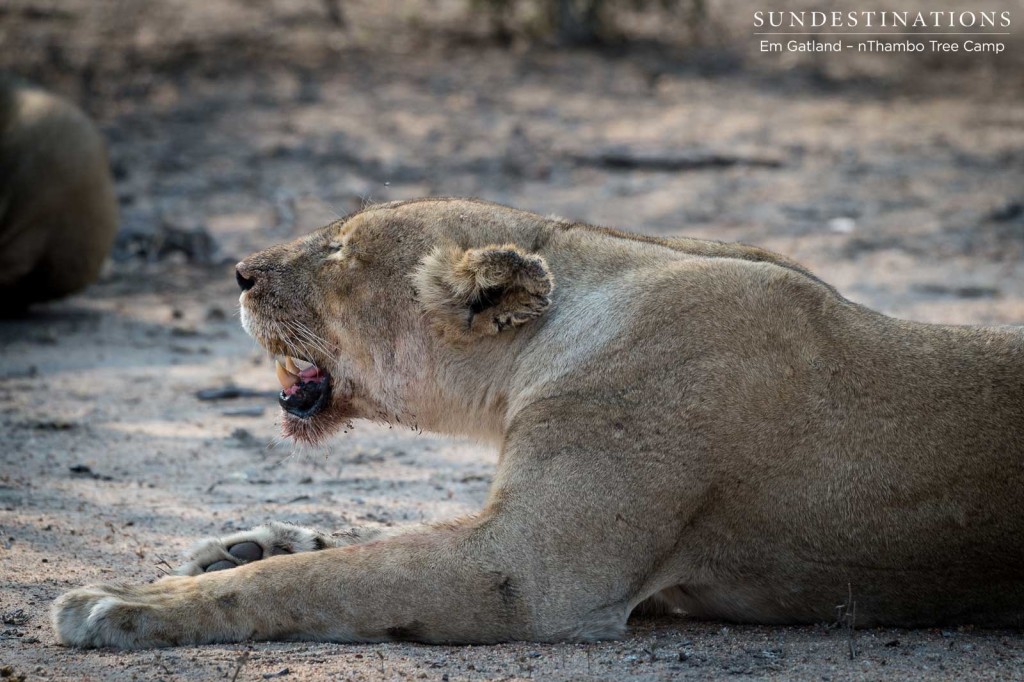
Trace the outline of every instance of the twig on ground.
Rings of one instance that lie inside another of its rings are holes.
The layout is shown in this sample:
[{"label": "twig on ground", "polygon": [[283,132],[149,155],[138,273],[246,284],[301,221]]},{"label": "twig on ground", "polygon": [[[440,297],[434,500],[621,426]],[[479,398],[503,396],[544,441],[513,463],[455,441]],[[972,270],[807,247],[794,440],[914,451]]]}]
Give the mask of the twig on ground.
[{"label": "twig on ground", "polygon": [[242,669],[250,658],[251,650],[246,649],[236,660],[236,667],[231,678],[231,682],[237,682],[238,677]]},{"label": "twig on ground", "polygon": [[847,633],[848,654],[851,661],[857,656],[854,631],[856,616],[856,603],[852,597],[852,584],[848,583],[848,597],[846,603],[837,606],[837,625],[844,628]]},{"label": "twig on ground", "polygon": [[770,157],[742,156],[718,152],[696,151],[682,151],[678,152],[662,151],[657,152],[626,149],[610,149],[597,152],[571,155],[570,159],[578,165],[596,167],[611,170],[640,170],[670,172],[679,172],[709,170],[741,166],[773,169],[782,167],[784,163],[781,159]]}]

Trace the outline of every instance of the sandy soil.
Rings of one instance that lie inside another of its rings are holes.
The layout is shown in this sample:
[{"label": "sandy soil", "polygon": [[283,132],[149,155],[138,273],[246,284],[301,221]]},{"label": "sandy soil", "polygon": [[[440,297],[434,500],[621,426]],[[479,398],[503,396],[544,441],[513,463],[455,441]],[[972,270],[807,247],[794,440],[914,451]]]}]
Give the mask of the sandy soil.
[{"label": "sandy soil", "polygon": [[[122,210],[122,239],[103,281],[84,294],[0,324],[0,677],[72,679],[677,679],[730,675],[783,679],[1024,679],[1024,640],[1017,632],[767,627],[639,619],[623,641],[597,644],[444,647],[398,644],[357,646],[259,643],[126,653],[70,651],[56,645],[46,617],[50,601],[65,589],[97,580],[154,580],[194,540],[278,519],[327,528],[440,519],[476,509],[485,496],[496,454],[477,445],[362,424],[316,451],[278,441],[272,365],[238,327],[231,264],[250,251],[291,237],[371,201],[431,194],[475,195],[536,210],[644,231],[754,242],[794,256],[858,301],[902,317],[949,323],[1015,324],[1024,321],[1024,101],[998,68],[927,71],[955,88],[924,86],[932,76],[867,79],[701,51],[680,54],[648,46],[604,52],[562,52],[538,45],[496,46],[453,29],[452,3],[351,5],[348,33],[326,24],[319,3],[170,2],[142,11],[133,3],[13,2],[0,12],[0,36],[16,48],[0,53],[0,64],[48,83],[81,101],[109,136]],[[621,155],[697,164],[691,171],[616,167],[609,159]],[[199,400],[197,391],[229,385],[251,392],[241,399]],[[703,167],[712,155],[732,159],[727,167]]]}]

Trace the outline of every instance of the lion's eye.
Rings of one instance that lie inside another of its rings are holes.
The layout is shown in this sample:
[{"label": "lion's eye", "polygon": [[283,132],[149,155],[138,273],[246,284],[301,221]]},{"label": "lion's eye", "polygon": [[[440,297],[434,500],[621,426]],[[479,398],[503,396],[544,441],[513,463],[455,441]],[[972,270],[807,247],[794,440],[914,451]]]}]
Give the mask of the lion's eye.
[{"label": "lion's eye", "polygon": [[347,249],[345,243],[338,241],[333,241],[328,244],[328,253],[327,258],[331,260],[344,260],[347,256]]}]

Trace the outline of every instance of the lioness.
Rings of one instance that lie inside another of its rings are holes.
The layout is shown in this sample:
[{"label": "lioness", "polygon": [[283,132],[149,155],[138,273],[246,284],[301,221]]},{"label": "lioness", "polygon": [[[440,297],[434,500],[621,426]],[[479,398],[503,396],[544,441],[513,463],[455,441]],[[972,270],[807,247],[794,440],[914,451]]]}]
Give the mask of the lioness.
[{"label": "lioness", "polygon": [[117,226],[117,206],[104,141],[89,119],[70,102],[39,88],[0,73],[0,314],[17,313],[32,303],[72,294],[95,280],[112,245]]},{"label": "lioness", "polygon": [[53,614],[60,641],[75,646],[139,647],[262,639],[491,643],[509,640],[588,640],[620,636],[632,609],[652,597],[695,616],[755,623],[802,623],[834,619],[837,605],[856,603],[856,624],[1019,626],[1024,608],[1024,335],[1020,329],[939,326],[896,320],[851,303],[803,268],[777,255],[752,247],[686,239],[657,239],[572,223],[473,200],[433,199],[379,205],[340,220],[305,238],[255,254],[237,265],[243,325],[269,352],[279,355],[285,432],[300,441],[320,441],[351,419],[389,417],[436,431],[491,439],[502,451],[486,507],[475,516],[378,534],[357,531],[343,536],[277,523],[199,545],[177,575],[143,586],[98,585],[73,590],[56,601]]}]

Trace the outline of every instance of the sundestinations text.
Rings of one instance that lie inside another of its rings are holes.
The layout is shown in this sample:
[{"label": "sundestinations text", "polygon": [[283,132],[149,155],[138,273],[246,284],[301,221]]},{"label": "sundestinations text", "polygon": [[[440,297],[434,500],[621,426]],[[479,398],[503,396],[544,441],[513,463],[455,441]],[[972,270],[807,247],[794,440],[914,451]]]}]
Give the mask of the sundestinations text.
[{"label": "sundestinations text", "polygon": [[1012,25],[1010,11],[906,11],[876,10],[872,11],[754,11],[753,16],[754,28],[964,28],[1008,28]]}]

